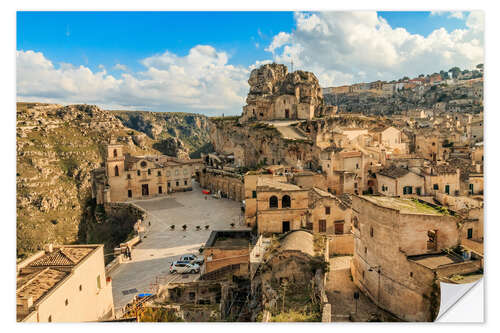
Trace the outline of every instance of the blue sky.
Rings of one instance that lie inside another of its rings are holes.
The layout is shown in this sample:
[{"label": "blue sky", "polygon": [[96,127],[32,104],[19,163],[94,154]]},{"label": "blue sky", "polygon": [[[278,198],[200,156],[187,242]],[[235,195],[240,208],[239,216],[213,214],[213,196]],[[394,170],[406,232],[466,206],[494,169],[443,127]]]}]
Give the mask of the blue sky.
[{"label": "blue sky", "polygon": [[278,12],[17,12],[17,79],[18,100],[41,100],[51,102],[90,102],[120,108],[150,108],[156,110],[215,112],[226,109],[230,113],[240,113],[248,87],[246,82],[250,70],[259,64],[274,61],[289,64],[292,58],[297,68],[314,72],[324,87],[379,79],[390,80],[403,76],[437,71],[455,66],[470,67],[483,58],[482,14],[442,12],[330,12],[308,13]]},{"label": "blue sky", "polygon": [[[139,60],[156,53],[162,53],[167,49],[177,54],[185,55],[193,45],[206,44],[228,51],[232,64],[249,66],[257,60],[270,56],[263,46],[269,44],[273,36],[281,31],[291,31],[294,27],[293,12],[17,12],[17,50],[38,50],[53,61],[84,65],[96,70],[99,64],[111,67],[118,62],[136,70],[141,68]],[[456,19],[449,19],[443,15],[430,15],[430,12],[379,12],[380,16],[386,19],[391,26],[405,28],[408,32],[426,36],[437,28],[443,27],[450,31],[459,28],[465,28],[465,21]]]}]

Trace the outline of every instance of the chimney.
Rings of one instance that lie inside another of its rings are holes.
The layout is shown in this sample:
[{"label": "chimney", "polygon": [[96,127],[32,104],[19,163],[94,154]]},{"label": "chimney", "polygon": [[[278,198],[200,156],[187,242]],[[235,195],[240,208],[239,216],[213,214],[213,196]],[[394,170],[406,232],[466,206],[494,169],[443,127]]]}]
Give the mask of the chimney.
[{"label": "chimney", "polygon": [[53,245],[51,242],[49,245],[48,243],[45,247],[45,251],[48,253],[52,253],[53,251]]},{"label": "chimney", "polygon": [[27,297],[23,297],[20,301],[21,301],[21,306],[22,307],[18,308],[18,313],[21,314],[25,315],[29,314],[30,310],[30,309],[33,305],[33,297],[31,296]]}]

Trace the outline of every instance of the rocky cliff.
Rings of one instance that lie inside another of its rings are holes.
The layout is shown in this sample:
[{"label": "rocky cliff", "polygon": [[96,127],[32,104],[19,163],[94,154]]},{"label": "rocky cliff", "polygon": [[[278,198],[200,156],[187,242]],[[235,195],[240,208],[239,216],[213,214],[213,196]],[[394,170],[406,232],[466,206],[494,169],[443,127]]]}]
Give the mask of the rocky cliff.
[{"label": "rocky cliff", "polygon": [[124,126],[144,133],[151,139],[156,141],[153,147],[164,154],[181,158],[186,158],[190,156],[194,158],[198,158],[201,151],[211,150],[207,145],[209,142],[209,130],[210,124],[206,116],[198,114],[161,112],[131,111],[109,111],[121,121]]}]

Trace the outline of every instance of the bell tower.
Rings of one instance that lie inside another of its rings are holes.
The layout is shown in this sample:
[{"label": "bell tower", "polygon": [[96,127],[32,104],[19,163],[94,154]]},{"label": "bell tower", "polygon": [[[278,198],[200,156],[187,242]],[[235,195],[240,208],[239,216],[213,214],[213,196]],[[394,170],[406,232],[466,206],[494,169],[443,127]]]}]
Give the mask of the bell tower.
[{"label": "bell tower", "polygon": [[121,144],[117,144],[113,138],[107,146],[106,169],[106,173],[109,180],[114,177],[118,177],[123,175],[125,170],[124,169],[124,162],[125,158],[123,154],[123,147]]}]

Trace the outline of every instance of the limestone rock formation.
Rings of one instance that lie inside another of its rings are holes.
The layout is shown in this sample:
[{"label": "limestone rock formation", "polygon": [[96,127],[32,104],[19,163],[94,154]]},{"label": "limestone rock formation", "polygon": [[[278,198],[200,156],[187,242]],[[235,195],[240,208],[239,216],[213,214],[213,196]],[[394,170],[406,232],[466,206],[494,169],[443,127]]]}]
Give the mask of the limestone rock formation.
[{"label": "limestone rock formation", "polygon": [[243,114],[239,123],[255,120],[296,119],[310,119],[331,113],[335,108],[329,108],[324,105],[322,91],[317,78],[313,73],[299,70],[289,74],[286,65],[272,63],[264,65],[256,69],[252,70],[248,82],[250,86],[249,92],[246,101],[247,105],[243,109]]}]

